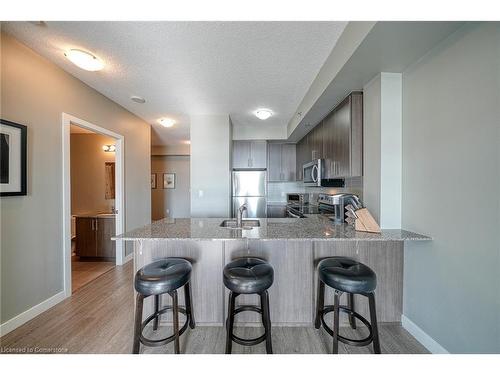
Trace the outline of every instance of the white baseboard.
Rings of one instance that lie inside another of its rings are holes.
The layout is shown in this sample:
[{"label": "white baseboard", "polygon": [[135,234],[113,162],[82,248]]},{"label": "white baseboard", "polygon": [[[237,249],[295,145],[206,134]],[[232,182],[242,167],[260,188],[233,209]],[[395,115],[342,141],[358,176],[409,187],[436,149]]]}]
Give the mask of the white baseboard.
[{"label": "white baseboard", "polygon": [[62,301],[66,298],[65,292],[62,291],[40,303],[27,310],[11,319],[0,325],[0,337],[3,336],[17,328],[34,318],[43,312],[54,306]]},{"label": "white baseboard", "polygon": [[133,252],[132,252],[126,256],[123,260],[123,264],[121,265],[123,265],[132,260],[133,258]]},{"label": "white baseboard", "polygon": [[449,352],[430,336],[412,321],[404,315],[402,315],[402,326],[418,341],[428,350],[433,354],[449,354]]}]

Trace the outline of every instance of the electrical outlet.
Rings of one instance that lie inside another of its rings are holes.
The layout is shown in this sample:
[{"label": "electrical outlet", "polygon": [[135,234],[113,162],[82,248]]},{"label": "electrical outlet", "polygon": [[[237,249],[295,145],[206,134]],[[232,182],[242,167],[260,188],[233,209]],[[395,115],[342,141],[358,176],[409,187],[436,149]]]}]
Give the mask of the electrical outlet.
[{"label": "electrical outlet", "polygon": [[203,190],[199,190],[198,193],[199,198],[202,198],[204,194]]}]

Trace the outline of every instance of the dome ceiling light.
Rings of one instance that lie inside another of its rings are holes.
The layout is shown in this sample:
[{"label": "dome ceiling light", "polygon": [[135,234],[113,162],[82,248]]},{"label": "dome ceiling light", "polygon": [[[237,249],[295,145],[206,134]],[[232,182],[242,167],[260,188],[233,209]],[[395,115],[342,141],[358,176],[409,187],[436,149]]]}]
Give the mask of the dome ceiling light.
[{"label": "dome ceiling light", "polygon": [[82,50],[76,49],[72,49],[64,54],[70,61],[80,68],[89,71],[98,71],[104,68],[104,63],[91,53]]},{"label": "dome ceiling light", "polygon": [[268,109],[257,109],[259,110],[255,111],[255,116],[261,120],[265,120],[272,116],[272,111]]}]

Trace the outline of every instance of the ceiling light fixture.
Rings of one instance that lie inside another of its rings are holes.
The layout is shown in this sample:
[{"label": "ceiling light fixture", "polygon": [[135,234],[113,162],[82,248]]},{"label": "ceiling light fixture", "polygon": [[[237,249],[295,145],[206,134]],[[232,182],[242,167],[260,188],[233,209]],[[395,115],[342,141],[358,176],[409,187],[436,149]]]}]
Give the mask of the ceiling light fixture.
[{"label": "ceiling light fixture", "polygon": [[265,120],[272,116],[273,112],[267,109],[259,109],[255,112],[255,116],[261,120]]},{"label": "ceiling light fixture", "polygon": [[144,104],[146,101],[143,97],[137,96],[133,95],[135,96],[131,96],[130,99],[135,102],[140,104]]},{"label": "ceiling light fixture", "polygon": [[167,128],[171,127],[176,123],[175,120],[167,118],[163,118],[158,120],[161,125]]},{"label": "ceiling light fixture", "polygon": [[82,69],[89,71],[98,71],[104,68],[104,63],[95,56],[88,52],[82,50],[76,49],[72,49],[64,54],[71,62]]}]

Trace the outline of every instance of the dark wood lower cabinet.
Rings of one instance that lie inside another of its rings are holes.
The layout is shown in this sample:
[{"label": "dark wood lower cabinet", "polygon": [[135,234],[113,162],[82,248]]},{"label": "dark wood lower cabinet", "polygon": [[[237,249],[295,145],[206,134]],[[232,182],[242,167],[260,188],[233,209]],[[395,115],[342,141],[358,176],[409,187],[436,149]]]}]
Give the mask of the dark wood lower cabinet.
[{"label": "dark wood lower cabinet", "polygon": [[115,219],[110,217],[103,218],[99,217],[76,217],[76,254],[81,258],[85,258],[89,259],[96,258],[101,258],[107,260],[114,260],[116,255],[116,247],[115,242],[110,239],[115,233]]}]

